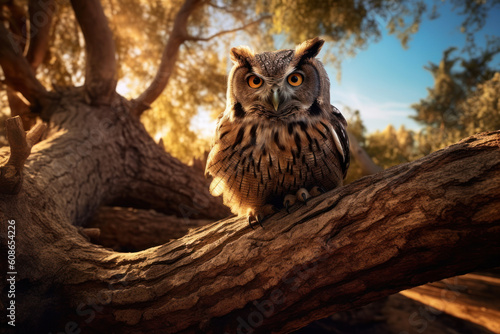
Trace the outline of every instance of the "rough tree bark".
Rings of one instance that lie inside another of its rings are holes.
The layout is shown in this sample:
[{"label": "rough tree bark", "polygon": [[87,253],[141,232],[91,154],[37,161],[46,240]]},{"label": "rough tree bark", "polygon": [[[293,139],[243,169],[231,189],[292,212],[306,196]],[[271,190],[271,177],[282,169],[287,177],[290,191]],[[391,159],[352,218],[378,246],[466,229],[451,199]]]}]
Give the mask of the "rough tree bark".
[{"label": "rough tree bark", "polygon": [[[30,143],[41,134],[39,128],[25,138],[17,120],[10,139],[11,150],[0,150],[0,160],[12,173],[1,173],[0,182],[12,182],[14,187],[0,189],[0,253],[7,254],[8,226],[15,225],[16,259],[16,330],[23,332],[74,332],[78,329],[100,333],[162,333],[185,332],[232,333],[257,329],[261,332],[288,332],[338,311],[349,309],[413,286],[478,269],[499,266],[500,208],[500,131],[476,135],[417,161],[392,168],[311,200],[306,206],[295,205],[290,215],[281,212],[268,219],[264,229],[251,230],[244,219],[230,218],[193,230],[179,239],[135,253],[119,253],[88,241],[92,231],[82,229],[102,204],[133,204],[144,209],[153,209],[177,217],[171,221],[178,224],[191,219],[217,220],[229,214],[220,200],[209,195],[206,180],[169,155],[153,141],[137,118],[137,106],[114,93],[114,69],[107,68],[115,58],[107,56],[102,64],[98,63],[99,52],[93,52],[88,61],[86,86],[56,93],[47,91],[37,80],[26,59],[16,53],[5,28],[0,24],[0,62],[8,85],[24,95],[49,123],[41,142],[33,146],[27,159]],[[100,7],[85,8],[83,1],[72,0],[80,25],[105,26]],[[83,34],[93,42],[92,27],[86,26]],[[140,221],[146,231],[157,221]],[[9,290],[5,279],[0,284],[2,291]],[[8,301],[2,293],[2,314]],[[88,13],[97,23],[92,22],[82,13]],[[5,325],[8,318],[2,316],[0,324]],[[109,41],[110,36],[98,36]]]}]

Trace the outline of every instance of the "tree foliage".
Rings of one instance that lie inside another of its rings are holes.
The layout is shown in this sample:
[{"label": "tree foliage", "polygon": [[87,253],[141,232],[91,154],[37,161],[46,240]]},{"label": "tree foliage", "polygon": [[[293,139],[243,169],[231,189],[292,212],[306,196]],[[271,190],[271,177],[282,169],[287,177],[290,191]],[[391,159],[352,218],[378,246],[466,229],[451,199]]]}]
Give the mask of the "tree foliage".
[{"label": "tree foliage", "polygon": [[434,87],[428,89],[428,96],[412,106],[417,113],[413,118],[424,126],[418,138],[420,152],[424,155],[443,147],[459,139],[481,131],[487,131],[498,128],[500,121],[500,114],[497,101],[500,95],[500,90],[496,90],[498,78],[498,68],[492,67],[491,63],[494,56],[500,52],[500,45],[496,43],[491,43],[475,57],[469,58],[458,56],[452,57],[455,48],[446,49],[439,64],[430,63],[426,69],[434,76]]}]

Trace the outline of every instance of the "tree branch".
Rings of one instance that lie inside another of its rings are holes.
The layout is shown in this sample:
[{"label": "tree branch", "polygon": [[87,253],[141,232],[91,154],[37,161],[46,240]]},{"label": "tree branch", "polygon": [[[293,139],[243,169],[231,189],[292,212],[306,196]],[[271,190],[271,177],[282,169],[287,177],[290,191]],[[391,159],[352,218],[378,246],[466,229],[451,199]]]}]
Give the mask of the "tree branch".
[{"label": "tree branch", "polygon": [[43,60],[48,49],[50,36],[50,32],[53,15],[55,11],[55,4],[54,0],[29,0],[29,19],[30,25],[29,46],[26,58],[34,70],[36,70]]},{"label": "tree branch", "polygon": [[171,156],[152,140],[146,143],[136,138],[151,138],[142,128],[143,133],[134,132],[127,135],[128,138],[135,138],[135,142],[129,144],[135,154],[129,158],[135,162],[133,169],[130,173],[132,175],[124,185],[123,193],[125,198],[119,199],[117,203],[121,206],[129,206],[128,202],[133,202],[135,207],[153,209],[170,215],[174,214],[185,219],[220,219],[231,215],[230,211],[222,202],[222,198],[215,198],[209,192],[209,183],[205,178],[202,172],[192,167],[187,166]]},{"label": "tree branch", "polygon": [[[137,253],[116,253],[90,244],[76,234],[74,226],[62,221],[66,215],[59,213],[53,221],[38,213],[52,202],[35,203],[24,199],[18,203],[30,205],[30,226],[16,242],[16,251],[22,256],[24,269],[16,278],[29,280],[32,287],[19,297],[27,301],[19,307],[18,322],[24,327],[40,329],[40,323],[53,316],[77,323],[82,329],[90,331],[116,331],[122,333],[233,333],[244,331],[287,333],[317,319],[370,302],[404,289],[475,270],[499,265],[500,240],[500,130],[470,137],[456,144],[413,162],[393,167],[312,199],[305,205],[297,204],[290,215],[280,211],[266,221],[263,229],[250,229],[244,218],[232,218],[199,228],[180,239]],[[0,201],[0,221],[6,221],[11,209]],[[44,309],[43,318],[32,313],[33,304]],[[94,309],[91,320],[82,312]],[[16,212],[25,212],[23,207],[15,207]],[[31,240],[37,240],[39,247],[33,247]],[[51,293],[57,288],[63,296]],[[4,291],[6,283],[1,281],[0,288]],[[61,328],[46,328],[51,332]]]},{"label": "tree branch", "polygon": [[375,164],[371,158],[366,152],[359,144],[355,136],[349,131],[347,131],[348,136],[349,140],[350,151],[352,155],[360,165],[362,172],[364,176],[368,175],[375,174],[383,170],[383,168]]},{"label": "tree branch", "polygon": [[45,124],[41,123],[37,124],[27,135],[23,128],[22,119],[18,116],[6,120],[6,131],[10,149],[10,157],[8,161],[5,165],[0,167],[0,193],[7,194],[16,194],[20,191],[22,183],[22,171],[26,160],[30,154],[32,146],[38,141],[46,128]]},{"label": "tree branch", "polygon": [[240,27],[232,29],[227,30],[223,30],[219,32],[207,37],[202,37],[188,36],[187,35],[186,40],[191,41],[208,41],[214,38],[219,37],[225,34],[231,33],[239,31],[244,30],[251,26],[259,23],[266,19],[271,18],[271,15],[266,15],[256,20],[250,22]]},{"label": "tree branch", "polygon": [[191,229],[206,225],[214,221],[211,220],[181,218],[174,216],[169,216],[150,210],[144,210],[116,207],[101,207],[87,227],[100,229],[100,235],[98,239],[98,244],[120,251],[138,251],[166,243],[172,239],[176,239],[185,235]]},{"label": "tree branch", "polygon": [[23,99],[20,97],[18,92],[7,86],[6,87],[7,98],[11,113],[10,114],[11,117],[20,116],[22,120],[24,129],[30,129],[36,122],[36,114],[31,113],[29,103],[27,104],[25,99]]},{"label": "tree branch", "polygon": [[139,97],[134,100],[135,104],[134,110],[132,112],[135,116],[140,116],[145,110],[149,109],[151,104],[159,97],[167,85],[174,68],[178,55],[180,47],[188,35],[187,32],[187,24],[190,16],[204,1],[202,0],[186,0],[180,9],[176,16],[173,27],[163,52],[159,67],[155,77],[150,85]]},{"label": "tree branch", "polygon": [[112,96],[114,94],[117,82],[117,70],[115,50],[115,46],[111,30],[108,25],[103,9],[99,0],[71,0],[72,7],[85,39],[86,47],[86,63],[85,86],[88,96],[93,104],[109,104]]},{"label": "tree branch", "polygon": [[9,29],[16,44],[21,50],[25,50],[26,45],[28,36],[27,35],[28,31],[27,26],[27,17],[25,9],[23,5],[15,1],[10,0],[3,4],[8,10],[10,14],[9,25]]},{"label": "tree branch", "polygon": [[4,73],[5,79],[5,83],[14,90],[20,92],[31,104],[32,110],[36,111],[50,102],[50,95],[43,86],[36,78],[34,73],[18,45],[13,38],[11,33],[5,28],[3,24],[0,24],[0,65]]},{"label": "tree branch", "polygon": [[432,283],[401,292],[401,294],[412,299],[428,305],[436,310],[435,315],[445,312],[458,318],[464,319],[488,329],[493,333],[500,333],[500,303],[498,303],[498,296],[500,296],[500,277],[499,273],[489,272],[484,273],[476,273],[455,277]]}]

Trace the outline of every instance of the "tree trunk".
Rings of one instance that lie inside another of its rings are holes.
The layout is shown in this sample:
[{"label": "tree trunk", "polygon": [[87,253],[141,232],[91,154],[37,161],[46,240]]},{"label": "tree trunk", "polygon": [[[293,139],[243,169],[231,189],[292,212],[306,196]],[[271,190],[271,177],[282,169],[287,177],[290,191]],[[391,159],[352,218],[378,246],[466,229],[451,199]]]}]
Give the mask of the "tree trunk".
[{"label": "tree trunk", "polygon": [[[231,218],[195,229],[182,238],[136,253],[118,253],[89,242],[74,225],[84,225],[102,204],[143,198],[143,205],[185,219],[219,219],[228,213],[219,200],[209,196],[206,180],[167,154],[151,139],[132,113],[128,102],[116,95],[110,106],[92,107],[84,103],[84,93],[80,90],[66,92],[51,114],[50,126],[45,140],[34,146],[25,166],[21,192],[16,195],[0,194],[1,252],[7,254],[7,224],[15,220],[16,262],[16,290],[16,329],[26,332],[62,332],[79,328],[84,332],[111,333],[167,333],[182,332],[235,333],[239,330],[286,333],[336,312],[362,305],[404,289],[459,274],[499,265],[500,240],[500,131],[475,136],[414,162],[394,167],[313,199],[305,206],[297,204],[289,215],[281,211],[265,221],[264,229],[251,230],[244,218]],[[2,293],[2,305],[10,305],[6,295]],[[8,291],[7,282],[2,279],[1,291]],[[143,221],[144,229],[148,229],[149,221]]]}]

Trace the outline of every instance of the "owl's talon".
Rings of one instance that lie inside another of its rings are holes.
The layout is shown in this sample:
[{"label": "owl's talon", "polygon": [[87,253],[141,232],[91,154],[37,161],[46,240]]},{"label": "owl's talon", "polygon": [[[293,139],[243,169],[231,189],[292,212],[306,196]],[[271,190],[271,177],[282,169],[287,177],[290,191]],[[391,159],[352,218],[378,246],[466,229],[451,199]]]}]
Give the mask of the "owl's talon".
[{"label": "owl's talon", "polygon": [[307,204],[307,201],[308,199],[305,193],[302,193],[303,202],[306,204]]},{"label": "owl's talon", "polygon": [[256,222],[257,223],[263,228],[263,223],[267,218],[268,217],[278,211],[277,208],[270,204],[267,204],[263,206],[253,210],[248,213],[248,221],[250,226],[254,229],[252,222]]},{"label": "owl's talon", "polygon": [[285,209],[288,214],[290,213],[289,208],[289,201],[285,201],[284,205]]},{"label": "owl's talon", "polygon": [[307,190],[303,188],[302,188],[297,191],[296,196],[299,201],[304,202],[304,204],[307,204],[307,202],[311,197],[311,196]]},{"label": "owl's talon", "polygon": [[251,228],[254,229],[255,229],[252,224],[252,217],[250,214],[248,217],[248,222]]},{"label": "owl's talon", "polygon": [[284,201],[283,204],[288,214],[289,212],[290,214],[289,208],[294,205],[297,199],[296,195],[289,194],[284,197]]},{"label": "owl's talon", "polygon": [[256,222],[257,220],[257,223],[262,227],[260,228],[264,228],[262,224],[262,223],[264,220],[264,219],[259,213],[257,216]]}]

